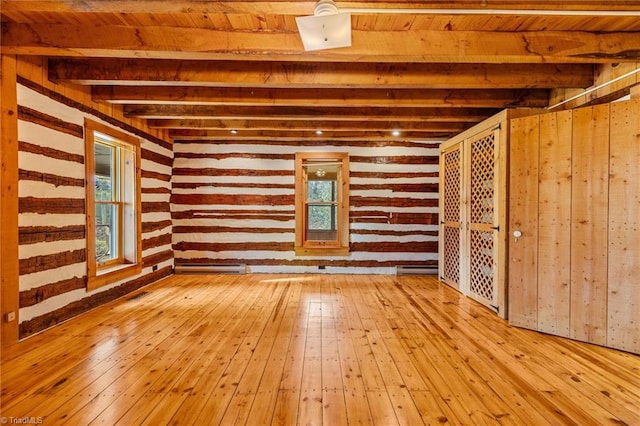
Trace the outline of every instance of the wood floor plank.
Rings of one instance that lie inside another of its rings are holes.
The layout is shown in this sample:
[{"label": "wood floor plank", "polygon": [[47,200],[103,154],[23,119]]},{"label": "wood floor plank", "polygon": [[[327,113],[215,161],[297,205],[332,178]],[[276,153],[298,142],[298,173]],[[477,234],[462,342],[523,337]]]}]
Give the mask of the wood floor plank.
[{"label": "wood floor plank", "polygon": [[2,352],[2,417],[43,417],[44,424],[175,425],[227,424],[264,425],[323,424],[327,425],[520,424],[640,424],[640,356],[513,327],[482,306],[437,281],[434,277],[407,276],[301,275],[234,275],[177,275],[141,289],[145,297],[120,299],[13,346]]}]

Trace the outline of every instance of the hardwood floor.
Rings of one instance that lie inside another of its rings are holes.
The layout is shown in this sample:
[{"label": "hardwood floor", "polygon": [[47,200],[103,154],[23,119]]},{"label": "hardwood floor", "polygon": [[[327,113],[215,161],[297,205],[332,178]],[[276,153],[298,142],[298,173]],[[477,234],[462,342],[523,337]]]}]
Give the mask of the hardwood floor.
[{"label": "hardwood floor", "polygon": [[567,340],[512,327],[492,313],[430,277],[403,276],[297,275],[176,275],[2,351],[2,417],[37,417],[46,425],[229,424],[263,425],[426,424],[598,425],[603,424],[640,425],[640,356]]}]

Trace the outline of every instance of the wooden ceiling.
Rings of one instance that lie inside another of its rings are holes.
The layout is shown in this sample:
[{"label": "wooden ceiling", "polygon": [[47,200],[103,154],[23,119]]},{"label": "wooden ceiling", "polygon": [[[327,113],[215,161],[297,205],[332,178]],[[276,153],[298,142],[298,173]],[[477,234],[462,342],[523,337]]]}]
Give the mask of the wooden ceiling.
[{"label": "wooden ceiling", "polygon": [[94,100],[123,105],[125,115],[146,118],[151,127],[168,128],[173,139],[233,141],[238,140],[267,140],[336,139],[341,140],[446,139],[506,107],[548,107],[551,89],[586,88],[594,84],[594,68],[600,64],[640,61],[640,2],[634,0],[515,1],[511,0],[406,1],[402,0],[336,2],[341,11],[352,11],[352,47],[311,52],[304,52],[294,17],[313,14],[315,1],[173,1],[63,0],[36,1],[2,0],[2,51],[7,54],[47,56],[50,80],[91,86]]}]

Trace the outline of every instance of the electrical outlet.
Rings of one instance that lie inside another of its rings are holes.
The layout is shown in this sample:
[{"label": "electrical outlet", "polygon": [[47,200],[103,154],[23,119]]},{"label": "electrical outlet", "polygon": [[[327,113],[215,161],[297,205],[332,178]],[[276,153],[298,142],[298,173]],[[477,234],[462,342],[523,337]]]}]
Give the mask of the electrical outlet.
[{"label": "electrical outlet", "polygon": [[158,266],[157,264],[152,266],[152,271],[154,272],[158,270]]},{"label": "electrical outlet", "polygon": [[15,321],[16,317],[16,315],[14,311],[10,311],[12,312],[8,312],[5,316],[5,320],[6,322],[10,322]]},{"label": "electrical outlet", "polygon": [[318,269],[323,270],[327,267],[324,265],[320,265],[319,264]]}]

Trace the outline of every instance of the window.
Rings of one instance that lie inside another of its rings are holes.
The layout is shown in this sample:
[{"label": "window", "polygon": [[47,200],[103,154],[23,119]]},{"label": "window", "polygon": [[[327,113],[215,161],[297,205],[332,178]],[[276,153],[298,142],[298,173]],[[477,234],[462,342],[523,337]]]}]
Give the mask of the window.
[{"label": "window", "polygon": [[295,249],[297,255],[347,255],[349,251],[349,159],[347,153],[297,153],[295,158],[296,176],[295,196],[296,216],[296,236]]},{"label": "window", "polygon": [[88,289],[92,289],[141,272],[141,243],[140,148],[138,139],[90,120],[85,120],[86,194]]}]

